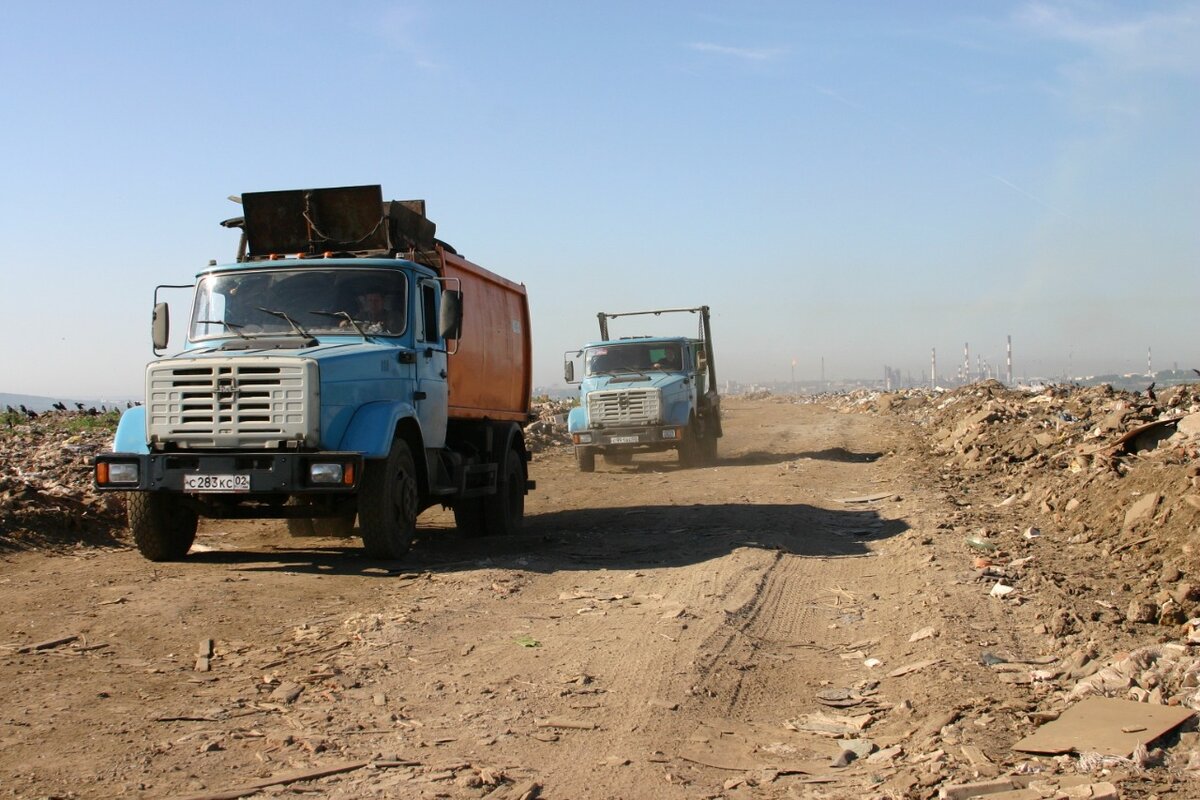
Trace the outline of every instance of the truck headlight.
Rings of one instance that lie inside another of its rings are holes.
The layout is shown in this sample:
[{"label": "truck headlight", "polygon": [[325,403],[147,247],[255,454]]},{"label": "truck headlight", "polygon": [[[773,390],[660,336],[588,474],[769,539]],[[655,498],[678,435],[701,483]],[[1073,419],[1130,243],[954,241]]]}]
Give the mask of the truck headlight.
[{"label": "truck headlight", "polygon": [[662,430],[662,437],[665,439],[677,439],[677,429],[673,428],[666,428]]},{"label": "truck headlight", "polygon": [[577,444],[588,444],[593,441],[593,437],[591,433],[578,433],[573,435],[574,443]]},{"label": "truck headlight", "polygon": [[343,465],[339,463],[310,463],[309,478],[312,484],[338,484],[342,482],[344,473]]},{"label": "truck headlight", "polygon": [[137,484],[139,480],[138,464],[134,462],[102,462],[96,465],[96,475],[97,483],[101,485],[112,484]]}]

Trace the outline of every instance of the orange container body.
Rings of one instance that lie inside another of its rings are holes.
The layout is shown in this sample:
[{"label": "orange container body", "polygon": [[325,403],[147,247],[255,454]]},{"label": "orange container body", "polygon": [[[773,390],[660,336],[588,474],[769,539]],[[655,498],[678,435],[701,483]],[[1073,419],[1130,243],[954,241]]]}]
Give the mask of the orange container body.
[{"label": "orange container body", "polygon": [[[443,278],[458,279],[463,296],[463,318],[461,340],[457,342],[457,351],[448,357],[449,419],[528,421],[532,383],[532,352],[527,295],[525,287],[489,271],[460,256],[440,249]],[[451,282],[448,288],[457,288]]]}]

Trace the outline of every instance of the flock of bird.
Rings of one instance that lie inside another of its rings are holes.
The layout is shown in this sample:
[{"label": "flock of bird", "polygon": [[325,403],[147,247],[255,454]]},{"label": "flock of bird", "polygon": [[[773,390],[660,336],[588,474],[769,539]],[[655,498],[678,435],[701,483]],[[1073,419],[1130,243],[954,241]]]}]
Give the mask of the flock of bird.
[{"label": "flock of bird", "polygon": [[[76,409],[75,413],[82,413],[90,416],[94,416],[118,410],[119,406],[115,405],[111,407],[102,404],[98,409],[94,406],[85,407],[85,403],[75,402]],[[8,404],[6,409],[11,425],[11,417],[18,415],[23,415],[29,419],[35,419],[39,417],[39,413],[22,404],[15,408]],[[52,404],[53,411],[66,412],[71,411],[65,403],[56,402]],[[124,408],[131,408],[142,403],[128,400]]]}]

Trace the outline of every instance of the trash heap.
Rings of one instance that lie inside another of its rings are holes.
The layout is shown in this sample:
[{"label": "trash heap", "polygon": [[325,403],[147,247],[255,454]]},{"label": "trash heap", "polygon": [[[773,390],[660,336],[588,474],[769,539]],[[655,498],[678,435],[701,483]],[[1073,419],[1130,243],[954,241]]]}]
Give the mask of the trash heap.
[{"label": "trash heap", "polygon": [[553,448],[572,444],[567,429],[567,415],[572,407],[578,403],[575,399],[554,399],[546,398],[532,403],[531,410],[534,420],[524,427],[527,448],[532,452],[539,452]]},{"label": "trash heap", "polygon": [[[1200,421],[1200,385],[1183,385],[1135,393],[1098,387],[1057,386],[1037,391],[1020,391],[991,380],[949,391],[860,392],[812,399],[847,413],[874,413],[904,418],[925,434],[929,458],[917,467],[956,510],[937,525],[955,554],[950,568],[978,587],[981,602],[1002,604],[1015,628],[1010,639],[1040,652],[983,651],[980,662],[1026,697],[1028,720],[1039,732],[1012,746],[1014,751],[1062,759],[1080,774],[1133,776],[1151,787],[1170,777],[1200,780],[1200,725],[1191,711],[1200,711]],[[986,787],[970,785],[946,796],[974,797]],[[1106,729],[1117,737],[1105,741],[1098,733]]]},{"label": "trash heap", "polygon": [[[1036,393],[1010,389],[991,380],[947,392],[908,391],[889,393],[858,393],[833,400],[840,408],[906,416],[926,432],[937,481],[944,491],[971,501],[971,516],[984,525],[1009,519],[1016,510],[1024,521],[1019,531],[1031,538],[1045,534],[1070,546],[1085,546],[1109,562],[1114,574],[1124,572],[1138,584],[1180,584],[1188,574],[1200,582],[1200,551],[1191,545],[1200,519],[1200,385],[1180,385],[1155,393],[1118,392],[1109,387],[1052,387]],[[1140,610],[1136,617],[1166,624],[1182,624],[1188,615],[1163,595],[1153,615]],[[1001,535],[1002,531],[987,529],[984,538]],[[979,506],[990,499],[992,512]],[[1148,566],[1160,575],[1146,576]],[[1200,603],[1185,610],[1200,612]]]},{"label": "trash heap", "polygon": [[0,549],[65,539],[74,540],[111,536],[123,524],[124,502],[120,495],[98,493],[93,489],[91,460],[95,453],[110,446],[118,417],[116,412],[101,414],[70,411],[50,411],[34,417],[10,413],[0,417]]}]

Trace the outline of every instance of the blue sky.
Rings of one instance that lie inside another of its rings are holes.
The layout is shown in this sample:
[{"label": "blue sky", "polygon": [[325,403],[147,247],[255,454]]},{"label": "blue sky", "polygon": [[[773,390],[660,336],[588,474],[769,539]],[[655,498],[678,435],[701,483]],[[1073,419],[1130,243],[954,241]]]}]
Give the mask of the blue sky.
[{"label": "blue sky", "polygon": [[595,312],[710,304],[721,378],[752,382],[798,378],[881,378],[884,366],[926,375],[934,347],[942,373],[953,374],[965,344],[999,370],[1011,334],[1017,375],[1141,371],[1151,350],[1154,369],[1200,367],[1200,90],[1200,3],[1014,2],[975,3],[610,2],[220,2],[11,3],[0,31],[0,132],[2,265],[0,391],[57,396],[139,396],[149,350],[149,313],[154,285],[186,282],[211,259],[231,261],[238,241],[216,222],[240,212],[226,197],[246,191],[380,183],[387,198],[425,197],[440,236],[477,262],[529,287],[537,385],[561,383],[561,354],[596,335]]}]

